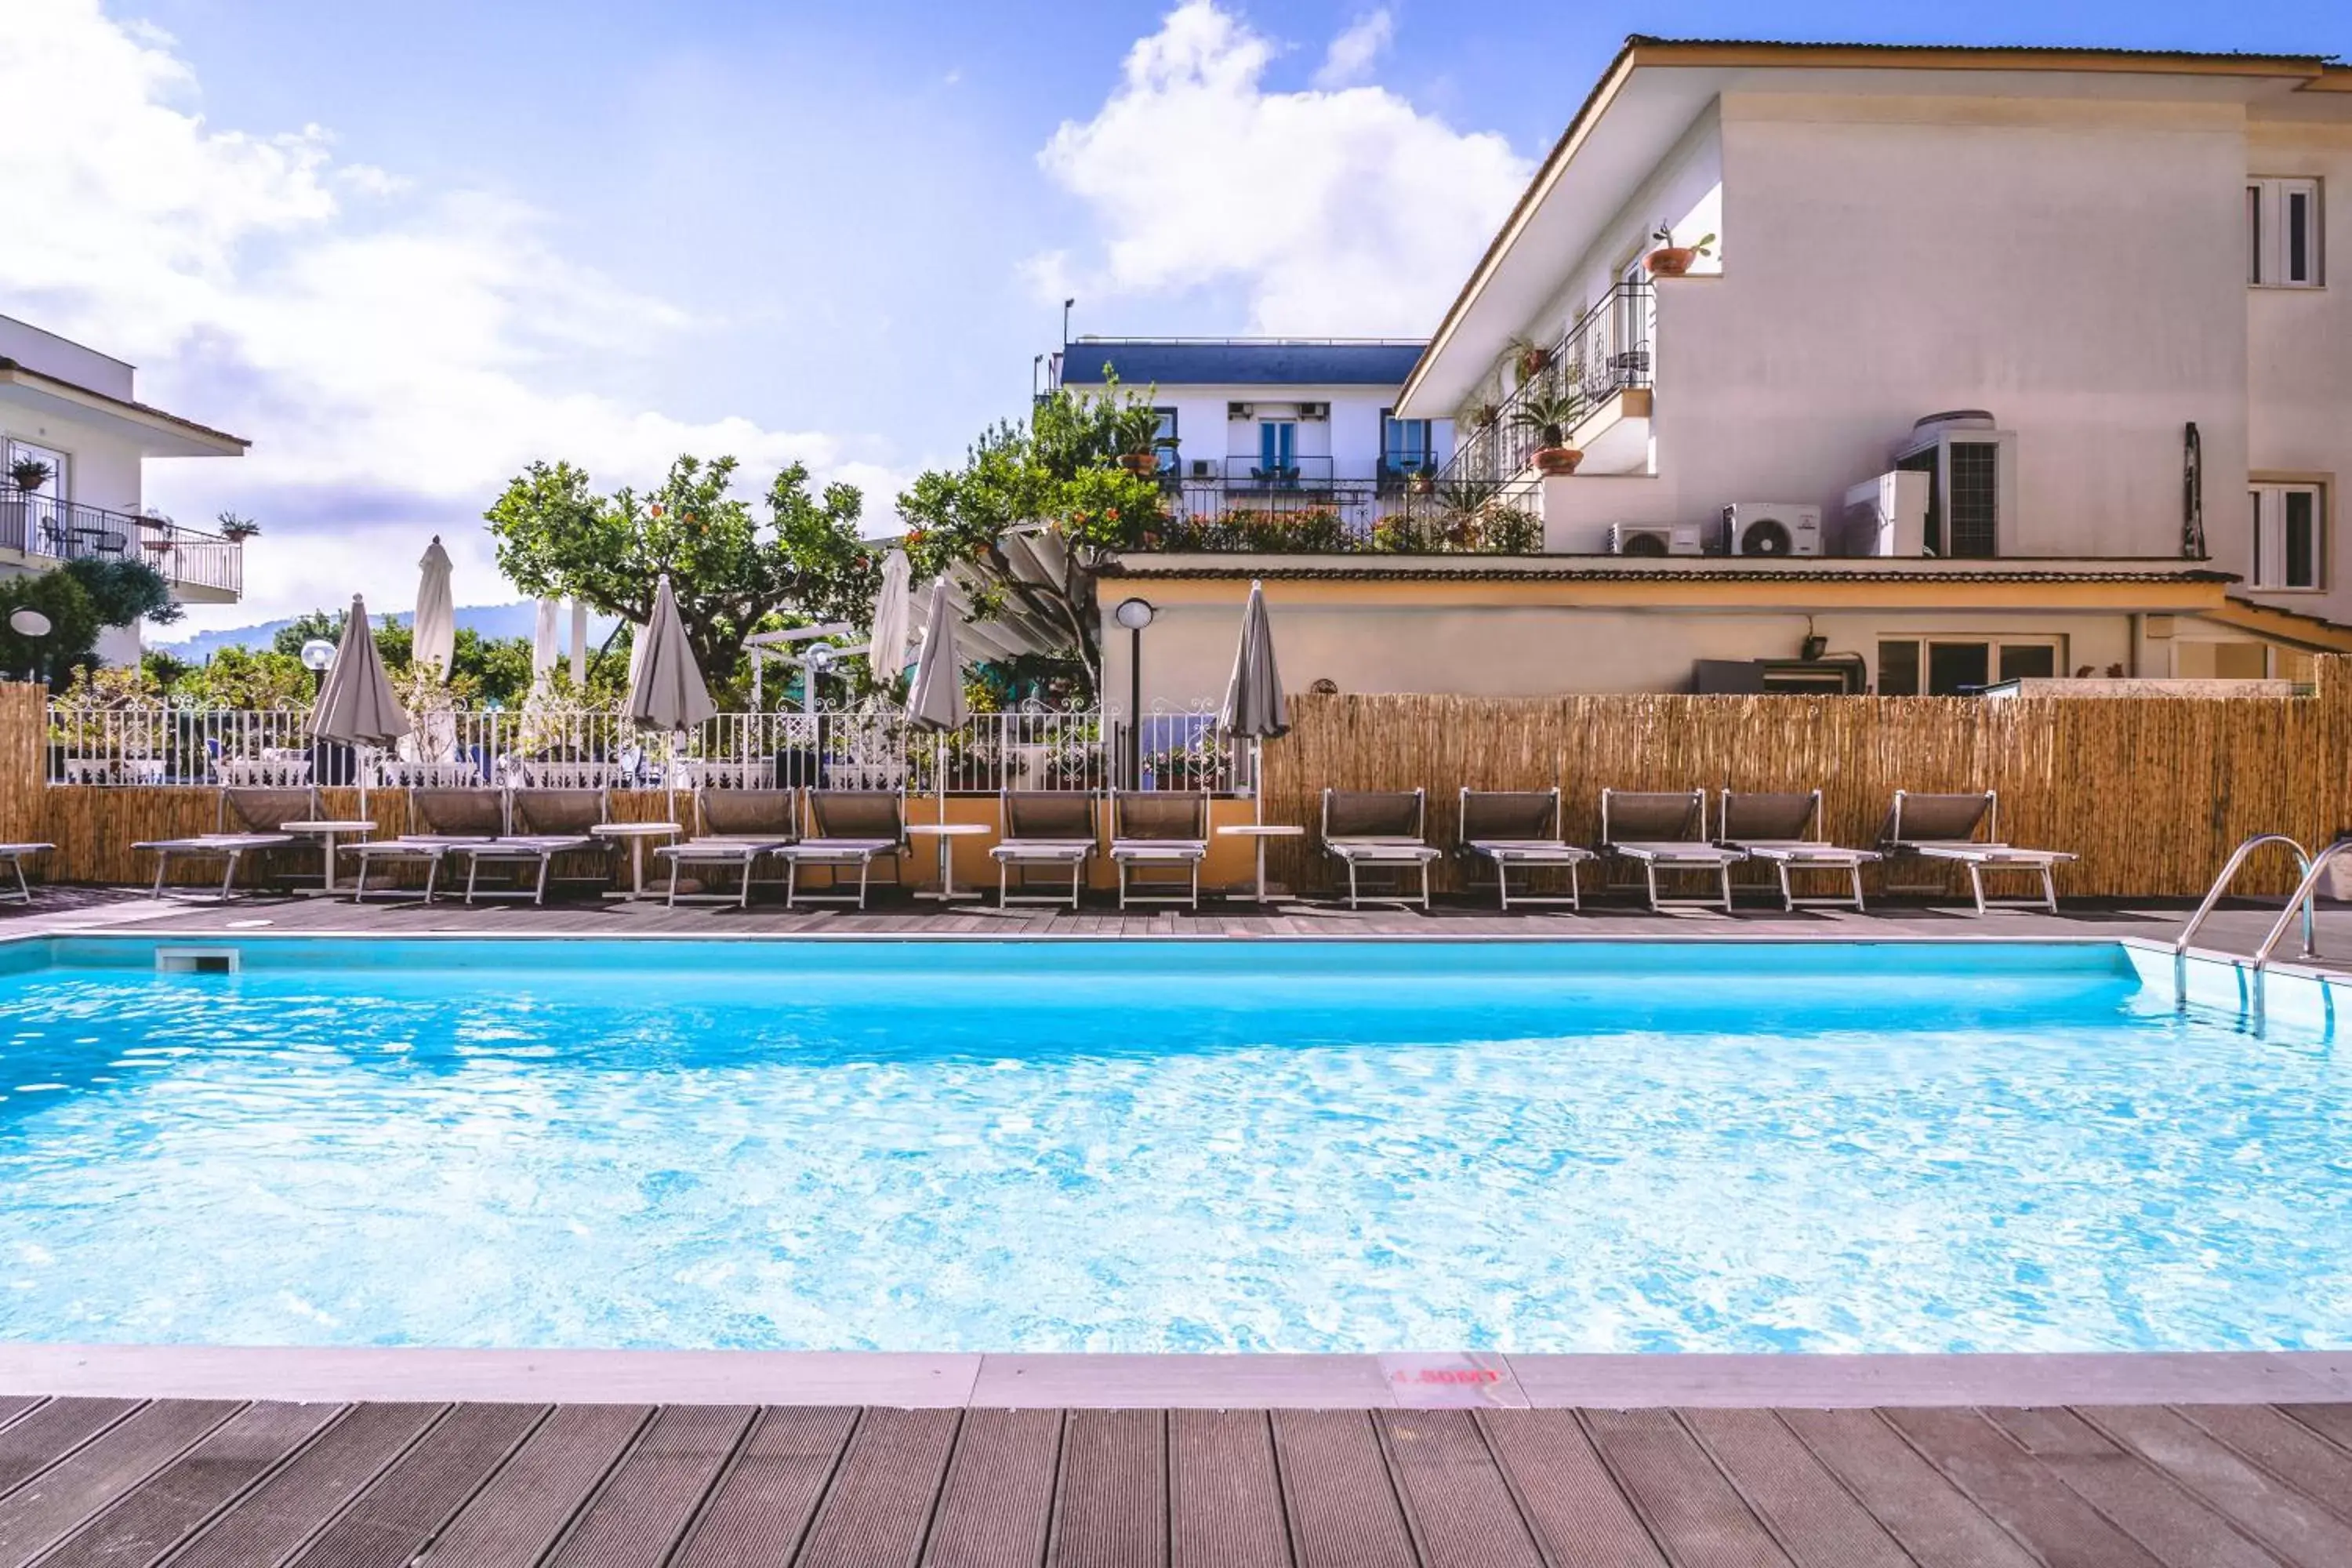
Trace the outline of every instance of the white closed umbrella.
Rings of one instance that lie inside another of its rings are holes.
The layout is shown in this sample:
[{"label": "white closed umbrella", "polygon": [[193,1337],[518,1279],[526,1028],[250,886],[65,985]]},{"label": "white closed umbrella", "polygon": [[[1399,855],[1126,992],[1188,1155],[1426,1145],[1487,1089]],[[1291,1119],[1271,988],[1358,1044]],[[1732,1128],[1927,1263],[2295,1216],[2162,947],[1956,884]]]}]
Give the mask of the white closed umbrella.
[{"label": "white closed umbrella", "polygon": [[[372,632],[362,595],[354,595],[335,659],[330,667],[305,728],[313,739],[352,746],[356,749],[388,747],[411,731],[411,721],[391,684]],[[360,809],[364,814],[367,782],[364,759],[360,768]]]},{"label": "white closed umbrella", "polygon": [[537,602],[531,657],[532,689],[536,692],[545,690],[549,676],[558,662],[560,599],[544,596]]},{"label": "white closed umbrella", "polygon": [[943,576],[934,582],[925,633],[910,685],[907,720],[918,730],[940,732],[963,724],[968,713],[961,681],[955,615],[950,603],[948,580]]},{"label": "white closed umbrella", "polygon": [[903,671],[911,634],[911,567],[904,550],[893,549],[886,557],[881,569],[881,583],[873,611],[867,657],[867,668],[877,683],[888,683]]},{"label": "white closed umbrella", "polygon": [[420,577],[412,631],[412,663],[418,668],[431,668],[436,679],[446,680],[453,664],[456,626],[451,559],[436,534],[419,563]]},{"label": "white closed umbrella", "polygon": [[[659,579],[653,608],[642,637],[643,647],[628,695],[627,715],[635,724],[676,735],[712,717],[717,710],[696,664],[676,604],[667,574]],[[666,771],[666,786],[675,773],[674,767]],[[672,763],[676,761],[676,743],[672,743]]]}]

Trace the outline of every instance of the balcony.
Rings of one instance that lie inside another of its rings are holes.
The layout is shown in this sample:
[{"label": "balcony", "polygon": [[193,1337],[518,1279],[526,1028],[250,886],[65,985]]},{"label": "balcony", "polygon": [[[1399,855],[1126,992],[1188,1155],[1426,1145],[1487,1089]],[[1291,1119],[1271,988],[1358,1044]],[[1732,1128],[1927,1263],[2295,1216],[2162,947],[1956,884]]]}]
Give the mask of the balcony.
[{"label": "balcony", "polygon": [[1564,431],[1568,445],[1585,453],[1580,473],[1638,472],[1646,467],[1653,367],[1653,288],[1646,280],[1625,280],[1612,288],[1544,353],[1544,369],[1527,378],[1486,417],[1457,432],[1457,450],[1441,476],[1441,482],[1506,483],[1522,479],[1531,468],[1534,452],[1544,444],[1539,430],[1518,421],[1519,413],[1538,391],[1565,392],[1574,407]]},{"label": "balcony", "polygon": [[1140,529],[1128,549],[1132,552],[1306,554],[1318,555],[1376,552],[1412,554],[1466,553],[1528,554],[1542,551],[1542,530],[1532,479],[1507,484],[1464,481],[1444,484],[1401,475],[1339,480],[1304,471],[1310,463],[1328,468],[1328,459],[1301,459],[1286,472],[1268,473],[1254,459],[1234,458],[1227,478],[1170,479],[1163,488],[1161,515]]},{"label": "balcony", "polygon": [[196,602],[232,603],[242,595],[242,542],[174,524],[167,519],[119,512],[68,501],[37,492],[27,495],[12,485],[0,484],[0,554],[37,568],[78,559],[142,560],[157,570],[182,597]]}]

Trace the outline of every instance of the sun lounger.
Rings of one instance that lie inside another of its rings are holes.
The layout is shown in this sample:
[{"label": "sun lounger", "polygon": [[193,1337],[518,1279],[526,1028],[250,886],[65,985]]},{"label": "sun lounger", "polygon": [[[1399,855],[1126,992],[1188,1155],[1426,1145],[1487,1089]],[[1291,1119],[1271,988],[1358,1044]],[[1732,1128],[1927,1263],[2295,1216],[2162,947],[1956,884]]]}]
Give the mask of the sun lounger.
[{"label": "sun lounger", "polygon": [[[667,904],[673,907],[680,901],[731,902],[749,908],[757,862],[765,856],[781,855],[798,837],[798,790],[788,788],[705,788],[695,792],[693,816],[695,837],[682,843],[657,847],[654,854],[670,866]],[[688,894],[679,892],[680,876],[689,867],[704,873],[733,873],[740,879],[737,893],[705,892]]]},{"label": "sun lounger", "polygon": [[432,903],[444,859],[503,837],[507,826],[505,792],[492,787],[414,788],[408,794],[407,816],[409,832],[394,838],[345,845],[341,851],[359,862],[352,895],[354,903],[365,902],[368,875],[373,868],[405,865],[425,867],[425,879],[421,892],[414,895],[379,889],[380,898],[419,897],[424,903]]},{"label": "sun lounger", "polygon": [[[1716,841],[1774,868],[1784,909],[1850,906],[1860,912],[1864,907],[1860,867],[1881,859],[1879,853],[1833,845],[1822,838],[1822,792],[1736,792],[1726,789],[1720,796]],[[1809,870],[1843,873],[1850,881],[1851,895],[1800,897],[1792,891],[1791,872]]]},{"label": "sun lounger", "polygon": [[[2020,847],[2000,840],[1996,793],[1919,794],[1896,790],[1882,833],[1880,849],[1892,861],[1921,859],[1959,864],[1967,868],[1977,913],[1994,908],[2028,908],[2057,912],[2053,868],[2077,858],[2071,853]],[[2013,872],[2039,877],[2042,891],[2039,898],[1988,900],[1984,888],[1985,872]],[[1889,889],[1909,892],[1938,892],[1942,888],[1932,883]]]},{"label": "sun lounger", "polygon": [[[1747,858],[1742,852],[1708,841],[1705,792],[1630,792],[1603,789],[1601,794],[1601,848],[1605,855],[1641,866],[1649,910],[1720,907],[1727,915],[1731,910],[1730,868]],[[1661,896],[1658,880],[1660,872],[1707,874],[1718,880],[1720,895],[1701,898]]]},{"label": "sun lounger", "polygon": [[[1004,791],[1001,796],[1002,838],[989,851],[1000,867],[1000,906],[1067,903],[1072,910],[1078,908],[1087,868],[1098,848],[1095,795],[1084,791]],[[1028,872],[1041,868],[1068,875],[1068,892],[1056,889],[1049,895],[1014,894],[1013,888],[1027,886]]]},{"label": "sun lounger", "polygon": [[1517,897],[1522,905],[1563,905],[1580,910],[1578,866],[1594,857],[1588,848],[1565,843],[1559,788],[1538,791],[1481,791],[1465,788],[1460,791],[1457,851],[1474,868],[1481,859],[1494,865],[1501,910],[1507,910],[1513,902],[1509,880],[1515,868],[1531,877],[1548,868],[1566,870],[1566,894],[1538,894],[1523,889]]},{"label": "sun lounger", "polygon": [[48,843],[28,842],[0,845],[0,861],[4,861],[14,875],[16,886],[13,892],[0,887],[0,902],[31,903],[32,896],[23,864],[26,858],[53,850],[56,846]]},{"label": "sun lounger", "polygon": [[1118,791],[1111,795],[1112,829],[1111,858],[1118,873],[1120,909],[1133,903],[1181,903],[1198,910],[1201,867],[1207,854],[1208,796],[1199,791]]},{"label": "sun lounger", "polygon": [[[893,881],[903,880],[907,841],[903,795],[900,792],[818,789],[804,792],[809,827],[803,837],[782,852],[788,861],[786,900],[788,910],[797,901],[852,903],[862,910],[866,903],[873,862],[887,858],[891,861]],[[800,873],[814,867],[833,871],[833,891],[813,893],[800,890]],[[839,891],[845,871],[854,868],[858,874],[855,894]]]},{"label": "sun lounger", "polygon": [[[535,905],[542,904],[552,864],[559,855],[595,850],[604,858],[609,880],[612,844],[595,837],[588,829],[607,820],[608,796],[603,788],[536,788],[510,791],[507,804],[507,833],[489,842],[462,845],[451,852],[464,858],[467,868],[465,902],[470,906],[478,897],[528,899]],[[477,880],[484,864],[513,868],[515,875],[511,887],[481,890]]]},{"label": "sun lounger", "polygon": [[[1430,868],[1442,852],[1425,841],[1426,792],[1417,787],[1409,791],[1358,791],[1325,789],[1321,796],[1320,834],[1325,852],[1339,861],[1346,873],[1348,908],[1359,909],[1368,896],[1375,902],[1429,908]],[[1387,895],[1364,893],[1360,881],[1366,871],[1395,877],[1395,891]],[[1418,895],[1405,892],[1409,876],[1417,879]]]},{"label": "sun lounger", "polygon": [[219,792],[215,810],[216,830],[213,833],[175,839],[144,841],[134,844],[133,848],[155,852],[158,858],[152,898],[163,899],[169,869],[175,860],[218,859],[225,863],[219,892],[210,896],[224,901],[233,896],[237,869],[246,858],[296,846],[299,838],[280,829],[283,822],[314,820],[320,816],[315,791],[306,787],[292,788],[224,788]]}]

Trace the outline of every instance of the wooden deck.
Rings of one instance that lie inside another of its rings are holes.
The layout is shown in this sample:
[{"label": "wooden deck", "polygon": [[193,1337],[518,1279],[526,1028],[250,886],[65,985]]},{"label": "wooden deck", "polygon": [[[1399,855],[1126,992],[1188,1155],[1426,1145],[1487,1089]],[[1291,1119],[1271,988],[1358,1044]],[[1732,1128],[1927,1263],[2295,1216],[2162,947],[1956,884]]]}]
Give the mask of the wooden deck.
[{"label": "wooden deck", "polygon": [[1744,1568],[1748,1565],[2132,1565],[2332,1568],[2352,1562],[2352,1405],[2041,1408],[1261,1411],[378,1403],[357,1405],[0,1398],[0,1564],[69,1568],[265,1568],[734,1565],[1102,1565],[1118,1568]]}]

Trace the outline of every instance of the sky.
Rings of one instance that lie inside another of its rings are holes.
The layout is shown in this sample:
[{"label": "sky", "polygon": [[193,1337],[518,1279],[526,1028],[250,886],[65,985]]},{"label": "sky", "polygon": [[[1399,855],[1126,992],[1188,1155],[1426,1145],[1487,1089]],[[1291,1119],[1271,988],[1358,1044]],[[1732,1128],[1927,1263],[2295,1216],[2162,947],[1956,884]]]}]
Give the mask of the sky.
[{"label": "sky", "polygon": [[504,601],[479,514],[526,462],[570,458],[604,488],[654,480],[680,452],[739,457],[754,493],[789,460],[864,489],[869,533],[892,531],[892,497],[921,468],[952,464],[983,426],[1024,410],[1035,355],[1059,347],[1066,296],[1075,333],[1425,334],[1625,35],[2352,52],[2352,8],[2336,0],[2285,0],[2251,12],[2166,1],[1991,0],[1939,13],[1823,0],[1759,9],[1716,0],[1478,8],[1426,0],[941,5],[510,0],[7,0],[0,40],[0,183],[13,219],[0,246],[0,310],[139,364],[142,398],[255,442],[245,459],[150,462],[146,500],[186,523],[232,510],[257,520],[243,605],[192,609],[189,629],[250,623],[368,594],[404,603],[426,538],[439,531],[457,560],[461,603]]}]

